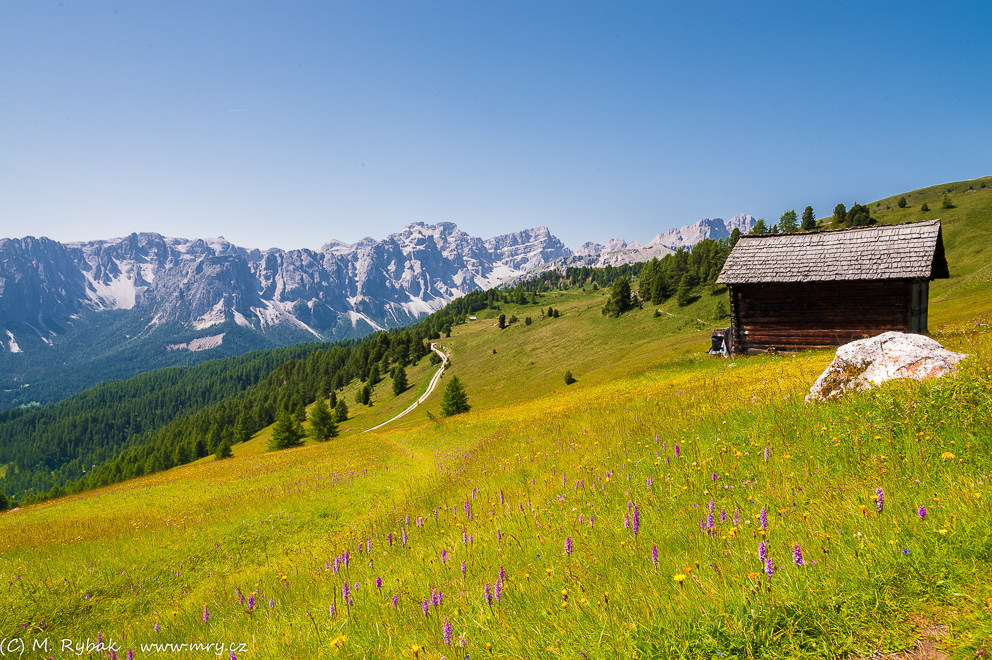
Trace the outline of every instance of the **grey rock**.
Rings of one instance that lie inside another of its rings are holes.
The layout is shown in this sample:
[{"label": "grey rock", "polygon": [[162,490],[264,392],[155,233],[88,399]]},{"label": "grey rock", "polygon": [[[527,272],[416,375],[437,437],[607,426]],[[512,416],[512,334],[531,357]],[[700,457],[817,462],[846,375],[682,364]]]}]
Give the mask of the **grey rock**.
[{"label": "grey rock", "polygon": [[833,361],[815,382],[806,398],[807,402],[836,400],[849,393],[864,391],[891,379],[908,378],[919,380],[936,377],[956,371],[958,365],[967,355],[944,349],[937,341],[923,335],[895,332],[887,332],[876,336],[849,343],[838,348]]}]

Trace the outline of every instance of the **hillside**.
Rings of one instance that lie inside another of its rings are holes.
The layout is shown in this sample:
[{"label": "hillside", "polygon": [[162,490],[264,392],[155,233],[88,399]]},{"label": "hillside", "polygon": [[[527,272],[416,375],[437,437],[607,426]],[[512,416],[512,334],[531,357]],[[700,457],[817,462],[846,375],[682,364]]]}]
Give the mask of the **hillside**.
[{"label": "hillside", "polygon": [[[992,244],[989,239],[992,234],[992,176],[974,180],[955,182],[924,188],[871,203],[872,215],[881,223],[887,224],[940,218],[951,272],[951,279],[934,281],[931,286],[931,318],[938,324],[966,322],[979,313],[992,313],[992,298],[988,294],[992,276]],[[949,195],[953,206],[947,210],[940,206],[945,193]],[[899,208],[898,201],[904,196],[907,203],[905,208]],[[930,210],[926,212],[919,210],[925,202]]]},{"label": "hillside", "polygon": [[[982,657],[992,639],[992,511],[990,505],[992,390],[988,293],[979,244],[992,236],[992,209],[979,181],[973,194],[941,213],[952,279],[934,284],[930,330],[946,346],[972,355],[955,378],[917,383],[895,383],[835,404],[807,405],[802,396],[832,356],[827,352],[723,360],[702,355],[726,290],[702,285],[686,308],[669,301],[612,318],[601,314],[607,291],[579,286],[540,294],[539,302],[483,307],[439,341],[453,358],[441,387],[455,374],[466,384],[472,412],[438,420],[438,394],[414,414],[380,431],[362,433],[414,399],[432,368],[425,359],[409,369],[411,387],[399,396],[380,383],[369,408],[354,403],[356,381],[337,392],[353,413],[337,439],[279,452],[263,451],[270,428],[234,448],[236,458],[188,465],[0,515],[0,594],[0,636],[40,639],[111,637],[140,658],[157,654],[149,644],[234,642],[234,657],[535,657],[643,658],[864,657],[932,642],[952,657]],[[882,205],[874,213],[881,222],[906,221]],[[499,313],[520,319],[502,331],[493,323]],[[173,657],[203,657],[189,648]],[[560,316],[540,318],[550,305]],[[578,379],[566,387],[565,369]]]}]

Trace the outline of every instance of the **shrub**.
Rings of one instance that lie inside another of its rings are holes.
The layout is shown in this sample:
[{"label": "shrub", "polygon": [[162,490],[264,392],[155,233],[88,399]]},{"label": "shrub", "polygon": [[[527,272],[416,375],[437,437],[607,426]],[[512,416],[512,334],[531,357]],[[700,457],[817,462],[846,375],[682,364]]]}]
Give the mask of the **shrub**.
[{"label": "shrub", "polygon": [[897,206],[900,208],[905,208],[907,205],[907,201],[904,195],[898,199]]},{"label": "shrub", "polygon": [[944,209],[950,209],[954,208],[950,195],[948,193],[944,193],[942,200],[941,207]]},{"label": "shrub", "polygon": [[576,382],[576,380],[573,376],[571,371],[567,370],[564,375],[564,381],[566,385],[570,385]]},{"label": "shrub", "polygon": [[925,202],[924,202],[921,207],[921,212],[928,212],[929,210],[928,204]]}]

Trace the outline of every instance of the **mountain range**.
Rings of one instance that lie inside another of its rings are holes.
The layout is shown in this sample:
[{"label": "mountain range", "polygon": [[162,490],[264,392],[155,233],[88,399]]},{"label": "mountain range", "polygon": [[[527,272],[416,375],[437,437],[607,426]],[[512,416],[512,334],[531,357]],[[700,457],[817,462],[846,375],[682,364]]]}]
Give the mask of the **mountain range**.
[{"label": "mountain range", "polygon": [[0,239],[0,409],[36,402],[47,403],[107,378],[121,378],[153,368],[185,364],[298,342],[349,339],[378,330],[409,324],[473,289],[488,289],[560,265],[614,265],[648,260],[707,238],[724,238],[736,227],[746,232],[754,223],[752,216],[740,215],[728,221],[707,219],[657,235],[647,246],[614,238],[605,245],[587,243],[573,253],[544,226],[481,240],[462,231],[453,223],[413,223],[379,241],[368,237],[352,245],[333,240],[318,250],[244,249],[221,238],[189,240],[145,232],[110,240],[64,243],[44,238]]}]

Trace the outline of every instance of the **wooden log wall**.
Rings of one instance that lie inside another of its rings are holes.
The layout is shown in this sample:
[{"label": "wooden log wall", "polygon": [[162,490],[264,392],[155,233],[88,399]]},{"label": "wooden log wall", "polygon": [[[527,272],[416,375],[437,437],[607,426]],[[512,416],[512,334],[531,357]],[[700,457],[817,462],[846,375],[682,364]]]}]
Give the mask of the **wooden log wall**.
[{"label": "wooden log wall", "polygon": [[733,333],[737,351],[743,352],[773,348],[788,351],[800,349],[833,347],[888,331],[909,332],[911,283],[907,280],[873,281],[733,285],[731,292]]}]

